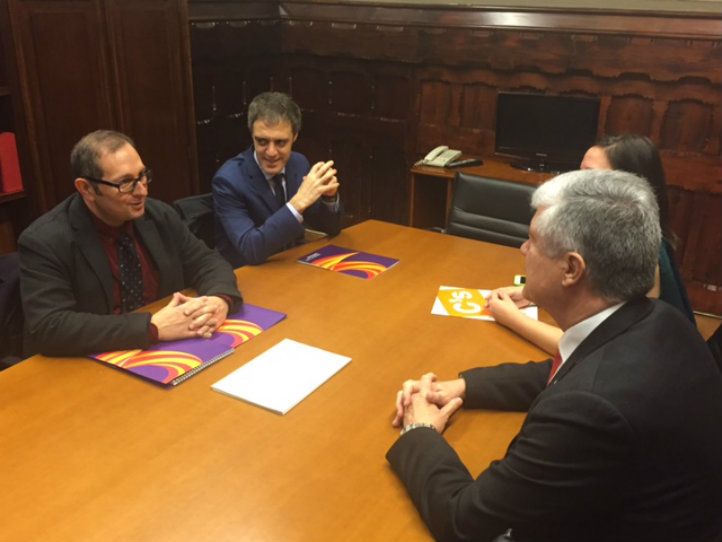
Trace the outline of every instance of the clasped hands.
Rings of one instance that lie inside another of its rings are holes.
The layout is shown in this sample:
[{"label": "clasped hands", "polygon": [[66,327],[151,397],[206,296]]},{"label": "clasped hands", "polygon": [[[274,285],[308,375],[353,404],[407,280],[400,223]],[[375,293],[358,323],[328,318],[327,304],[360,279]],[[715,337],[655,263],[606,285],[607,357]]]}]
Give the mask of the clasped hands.
[{"label": "clasped hands", "polygon": [[418,380],[408,380],[403,383],[402,388],[397,394],[396,401],[396,413],[392,425],[396,427],[404,427],[414,423],[427,423],[433,425],[437,432],[443,432],[452,414],[461,407],[466,389],[466,382],[462,378],[446,381],[438,381],[436,375],[432,373],[426,373]]},{"label": "clasped hands", "polygon": [[296,194],[291,198],[289,202],[299,213],[303,213],[306,209],[315,203],[321,196],[332,197],[336,195],[340,184],[336,176],[337,170],[333,168],[334,162],[332,160],[325,162],[318,162],[312,166],[309,172],[304,178]]},{"label": "clasped hands", "polygon": [[157,327],[159,340],[164,341],[196,337],[210,338],[213,332],[225,321],[229,308],[227,303],[222,298],[215,296],[208,296],[192,297],[176,292],[168,304],[157,312],[151,318],[151,322]]}]

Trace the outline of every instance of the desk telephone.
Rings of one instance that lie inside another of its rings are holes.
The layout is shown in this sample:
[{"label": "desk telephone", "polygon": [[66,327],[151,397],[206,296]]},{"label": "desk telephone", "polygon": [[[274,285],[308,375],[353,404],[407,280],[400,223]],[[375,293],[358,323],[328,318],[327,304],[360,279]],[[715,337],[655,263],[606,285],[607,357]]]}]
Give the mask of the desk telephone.
[{"label": "desk telephone", "polygon": [[439,167],[445,167],[458,158],[462,153],[463,151],[451,149],[447,146],[441,145],[432,150],[421,160],[416,163],[416,165],[423,165]]}]

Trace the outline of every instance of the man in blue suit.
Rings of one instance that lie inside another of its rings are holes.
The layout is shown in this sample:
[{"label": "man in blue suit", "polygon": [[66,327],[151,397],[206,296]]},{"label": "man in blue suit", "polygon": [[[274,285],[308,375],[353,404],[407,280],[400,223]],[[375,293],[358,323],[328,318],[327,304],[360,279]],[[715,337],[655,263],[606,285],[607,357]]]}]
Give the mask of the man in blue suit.
[{"label": "man in blue suit", "polygon": [[291,150],[301,128],[301,112],[297,104],[287,95],[277,92],[265,92],[253,98],[248,111],[248,125],[253,141],[252,147],[227,161],[217,172],[212,183],[216,222],[216,246],[227,260],[235,267],[247,264],[260,264],[273,254],[296,244],[303,238],[306,222],[313,228],[334,235],[340,230],[341,208],[338,191],[339,183],[332,161],[316,163],[311,167],[305,156]]}]

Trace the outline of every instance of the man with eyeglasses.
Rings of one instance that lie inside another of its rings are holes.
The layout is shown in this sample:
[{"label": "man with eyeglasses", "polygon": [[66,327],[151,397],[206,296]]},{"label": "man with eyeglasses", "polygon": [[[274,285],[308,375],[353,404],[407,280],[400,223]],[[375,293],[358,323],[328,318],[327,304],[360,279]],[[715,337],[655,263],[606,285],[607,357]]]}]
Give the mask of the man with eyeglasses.
[{"label": "man with eyeglasses", "polygon": [[299,134],[302,119],[300,108],[288,95],[278,92],[264,92],[253,99],[248,110],[248,126],[252,139],[252,146],[226,162],[215,175],[212,182],[214,205],[217,220],[216,247],[234,267],[263,263],[270,256],[302,241],[306,225],[331,235],[337,234],[340,229],[342,211],[338,195],[339,183],[333,161],[318,162],[311,166],[305,156],[291,150]]},{"label": "man with eyeglasses", "polygon": [[[61,356],[120,349],[144,348],[155,342],[210,335],[225,319],[229,311],[242,302],[231,266],[190,232],[170,206],[147,197],[152,176],[129,137],[115,131],[99,130],[84,136],[71,151],[71,165],[76,192],[29,226],[21,235],[18,242],[21,264],[21,290],[25,315],[25,353]],[[172,294],[171,301],[154,314],[133,311],[141,306]],[[196,297],[186,296],[178,291],[193,287],[200,295]]]}]

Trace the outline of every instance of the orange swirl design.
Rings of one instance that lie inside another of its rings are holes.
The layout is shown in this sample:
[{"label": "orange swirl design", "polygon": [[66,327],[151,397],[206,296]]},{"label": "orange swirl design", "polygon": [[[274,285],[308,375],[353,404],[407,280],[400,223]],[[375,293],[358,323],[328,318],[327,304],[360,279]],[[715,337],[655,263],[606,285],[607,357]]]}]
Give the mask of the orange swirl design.
[{"label": "orange swirl design", "polygon": [[353,256],[359,252],[347,252],[349,253],[344,253],[317,259],[312,264],[329,270],[336,270],[336,266],[343,262],[343,260]]},{"label": "orange swirl design", "polygon": [[167,383],[179,376],[203,364],[202,360],[196,356],[187,353],[175,351],[151,351],[129,350],[101,354],[98,358],[111,364],[131,370],[139,368],[151,366],[155,369],[164,370],[165,374],[162,380],[163,383]]},{"label": "orange swirl design", "polygon": [[233,348],[251,339],[260,334],[264,328],[253,322],[245,320],[226,320],[216,331],[231,335],[234,339]]},{"label": "orange swirl design", "polygon": [[122,366],[125,361],[142,352],[142,349],[135,349],[133,350],[126,350],[106,352],[95,356],[99,360],[101,360],[114,365]]},{"label": "orange swirl design", "polygon": [[354,271],[364,273],[368,279],[375,277],[387,269],[385,265],[373,262],[358,261],[351,262],[341,262],[337,264],[332,268],[334,271],[343,272]]},{"label": "orange swirl design", "polygon": [[360,261],[345,261],[359,252],[348,252],[346,253],[320,258],[312,263],[325,269],[340,272],[346,272],[353,271],[365,274],[367,278],[373,278],[388,268],[384,265],[376,262]]}]

